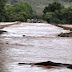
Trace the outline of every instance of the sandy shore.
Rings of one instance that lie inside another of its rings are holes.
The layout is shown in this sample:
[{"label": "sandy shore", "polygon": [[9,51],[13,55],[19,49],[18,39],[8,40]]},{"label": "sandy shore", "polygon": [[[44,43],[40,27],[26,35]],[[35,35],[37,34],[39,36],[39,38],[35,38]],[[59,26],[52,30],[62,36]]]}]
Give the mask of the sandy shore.
[{"label": "sandy shore", "polygon": [[[19,22],[14,22],[12,23],[6,24],[2,24],[0,25],[0,29],[2,29],[6,27],[13,26],[11,25],[22,24]],[[8,31],[0,30],[0,34],[2,34]]]},{"label": "sandy shore", "polygon": [[20,22],[13,22],[12,24],[8,24],[0,25],[0,29],[3,29],[4,27],[8,27],[12,25],[21,24]]},{"label": "sandy shore", "polygon": [[71,30],[72,32],[72,25],[63,25],[59,24],[55,26],[57,26],[63,28],[67,30]]},{"label": "sandy shore", "polygon": [[67,30],[71,30],[70,31],[69,33],[62,33],[57,36],[64,37],[72,37],[72,25],[64,25],[58,24],[57,26]]}]

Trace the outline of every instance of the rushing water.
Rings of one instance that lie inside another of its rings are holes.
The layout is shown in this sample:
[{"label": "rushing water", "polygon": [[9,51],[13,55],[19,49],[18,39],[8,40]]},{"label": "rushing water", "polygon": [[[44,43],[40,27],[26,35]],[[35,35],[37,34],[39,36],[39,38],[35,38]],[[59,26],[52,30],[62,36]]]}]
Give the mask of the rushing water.
[{"label": "rushing water", "polygon": [[[29,65],[18,65],[19,62],[29,63],[31,62],[35,62],[50,61],[48,60],[55,62],[67,63],[72,64],[72,38],[65,37],[61,38],[63,37],[58,37],[56,36],[62,32],[69,32],[65,30],[63,30],[63,29],[49,24],[37,23],[22,23],[19,25],[15,25],[8,27],[4,28],[3,30],[9,31],[7,33],[0,35],[0,72],[72,72],[72,70],[65,68],[48,69],[41,67],[34,66],[32,67]],[[23,36],[24,35],[26,36]]]}]

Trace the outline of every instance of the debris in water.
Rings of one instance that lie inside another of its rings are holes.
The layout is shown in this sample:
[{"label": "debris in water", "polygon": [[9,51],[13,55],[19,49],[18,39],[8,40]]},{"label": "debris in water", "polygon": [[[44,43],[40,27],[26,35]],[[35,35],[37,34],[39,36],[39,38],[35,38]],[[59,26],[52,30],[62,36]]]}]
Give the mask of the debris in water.
[{"label": "debris in water", "polygon": [[0,30],[0,34],[2,34],[8,31]]},{"label": "debris in water", "polygon": [[70,33],[62,33],[57,36],[64,37],[72,37],[72,32],[68,32]]},{"label": "debris in water", "polygon": [[39,66],[43,66],[47,68],[51,68],[62,67],[66,67],[70,69],[72,69],[72,65],[70,64],[58,63],[53,62],[49,61],[45,62],[41,62],[37,63],[17,63],[20,65],[24,64],[25,65],[29,65],[34,66],[35,65]]},{"label": "debris in water", "polygon": [[22,36],[25,37],[25,35]]}]

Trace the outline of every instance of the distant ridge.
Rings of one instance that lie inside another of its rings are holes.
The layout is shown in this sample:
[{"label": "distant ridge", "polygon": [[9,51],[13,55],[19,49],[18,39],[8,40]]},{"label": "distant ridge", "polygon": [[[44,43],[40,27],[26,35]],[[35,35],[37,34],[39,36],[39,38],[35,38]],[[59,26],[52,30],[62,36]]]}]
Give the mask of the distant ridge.
[{"label": "distant ridge", "polygon": [[50,1],[50,2],[54,1],[65,2],[72,2],[72,0],[12,0],[8,0],[8,3],[12,4],[17,3],[23,1],[30,3],[35,3],[42,2],[40,3],[44,2],[42,3],[48,3]]},{"label": "distant ridge", "polygon": [[[44,13],[42,13],[45,6],[49,5],[48,4],[53,2],[56,1],[66,4],[68,4],[70,2],[72,2],[72,0],[8,0],[8,4],[13,4],[18,3],[23,1],[26,2],[31,5],[35,13],[35,14],[42,15]],[[67,5],[67,6],[68,6],[69,5]]]}]

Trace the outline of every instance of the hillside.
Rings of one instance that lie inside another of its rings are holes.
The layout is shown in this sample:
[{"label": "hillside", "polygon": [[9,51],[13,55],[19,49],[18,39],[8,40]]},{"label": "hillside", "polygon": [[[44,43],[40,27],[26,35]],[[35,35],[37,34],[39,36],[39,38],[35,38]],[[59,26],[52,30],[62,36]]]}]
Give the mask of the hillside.
[{"label": "hillside", "polygon": [[44,14],[42,12],[45,6],[46,6],[50,3],[54,1],[58,1],[62,3],[67,7],[68,6],[72,4],[69,2],[72,2],[72,0],[8,0],[8,4],[13,4],[18,3],[23,1],[26,2],[31,5],[35,13],[35,14],[40,15]]}]

